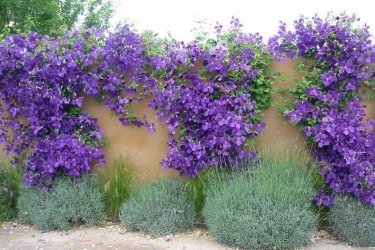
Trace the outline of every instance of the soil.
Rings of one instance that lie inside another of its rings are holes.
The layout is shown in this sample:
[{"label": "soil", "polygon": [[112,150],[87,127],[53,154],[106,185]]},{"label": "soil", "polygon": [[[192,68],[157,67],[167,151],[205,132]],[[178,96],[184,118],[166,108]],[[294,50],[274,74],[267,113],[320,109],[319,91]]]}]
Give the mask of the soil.
[{"label": "soil", "polygon": [[[202,250],[219,250],[232,249],[217,242],[208,233],[206,229],[198,229],[185,233],[157,238],[152,238],[149,236],[138,233],[128,232],[117,224],[108,224],[102,227],[80,227],[72,229],[68,231],[56,231],[42,232],[33,227],[12,222],[8,222],[0,225],[0,249],[62,249],[124,249],[128,250],[149,249],[157,250],[161,249]],[[324,231],[318,231],[310,245],[304,248],[307,250],[333,250],[356,249],[366,249],[364,248],[357,248],[351,247],[339,241]]]}]

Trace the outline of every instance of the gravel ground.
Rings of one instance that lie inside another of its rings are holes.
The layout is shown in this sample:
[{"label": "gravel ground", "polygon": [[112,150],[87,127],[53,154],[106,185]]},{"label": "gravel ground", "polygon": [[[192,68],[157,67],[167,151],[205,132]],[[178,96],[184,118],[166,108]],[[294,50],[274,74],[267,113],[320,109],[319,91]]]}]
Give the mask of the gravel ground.
[{"label": "gravel ground", "polygon": [[[12,222],[1,224],[0,239],[0,249],[76,249],[125,249],[129,250],[148,249],[153,249],[157,250],[161,249],[202,250],[218,250],[231,249],[217,242],[203,229],[197,229],[187,233],[156,238],[152,238],[144,234],[127,232],[118,225],[114,224],[109,224],[105,226],[96,228],[80,227],[67,231],[60,231],[42,232],[32,227]],[[366,249],[364,248],[354,248],[340,242],[330,235],[323,231],[318,231],[311,244],[303,249],[310,250],[314,249],[321,250]]]}]

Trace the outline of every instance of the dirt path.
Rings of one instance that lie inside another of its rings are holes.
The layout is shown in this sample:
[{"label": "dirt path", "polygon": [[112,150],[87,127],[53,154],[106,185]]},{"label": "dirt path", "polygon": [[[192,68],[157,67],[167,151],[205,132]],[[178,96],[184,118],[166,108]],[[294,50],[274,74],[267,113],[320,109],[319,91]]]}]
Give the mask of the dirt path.
[{"label": "dirt path", "polygon": [[[218,250],[231,249],[218,243],[204,230],[195,230],[187,233],[163,237],[154,239],[139,233],[131,233],[127,232],[118,225],[108,225],[104,227],[92,228],[82,227],[66,231],[41,232],[32,227],[15,223],[2,223],[0,229],[0,249],[51,249],[55,250],[66,249],[123,249],[131,250],[146,249],[153,249],[157,250],[161,249],[202,250]],[[304,249],[309,250],[315,249],[320,250],[330,250],[361,249],[359,248],[352,248],[345,245],[330,237],[327,234],[320,232],[311,244]]]}]

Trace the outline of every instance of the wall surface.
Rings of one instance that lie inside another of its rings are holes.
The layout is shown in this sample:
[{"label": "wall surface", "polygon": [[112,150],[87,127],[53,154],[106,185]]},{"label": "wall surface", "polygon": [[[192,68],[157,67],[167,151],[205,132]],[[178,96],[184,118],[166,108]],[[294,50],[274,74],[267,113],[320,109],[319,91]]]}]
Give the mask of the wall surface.
[{"label": "wall surface", "polygon": [[375,90],[371,89],[367,86],[363,86],[361,90],[360,89],[360,94],[362,97],[364,101],[363,102],[364,105],[366,105],[366,115],[364,119],[366,120],[369,119],[375,119]]},{"label": "wall surface", "polygon": [[[164,170],[159,164],[160,160],[164,157],[168,149],[166,144],[167,142],[168,131],[166,125],[158,120],[154,111],[147,107],[147,100],[135,106],[135,113],[141,117],[144,113],[150,121],[154,121],[156,125],[156,132],[149,134],[146,128],[122,126],[117,117],[112,114],[108,108],[92,99],[86,99],[84,103],[84,108],[94,117],[98,118],[99,126],[104,130],[105,136],[109,139],[109,143],[105,146],[104,150],[107,163],[110,165],[122,155],[128,155],[134,163],[133,171],[140,181],[147,183],[157,178],[166,175],[178,177],[178,172],[171,170]],[[308,158],[309,154],[304,142],[304,135],[298,128],[290,123],[288,118],[280,115],[276,104],[288,101],[294,101],[292,97],[279,93],[279,90],[288,87],[293,86],[294,80],[300,76],[294,73],[296,61],[289,60],[285,63],[272,62],[271,68],[287,75],[285,81],[275,82],[274,105],[264,111],[264,120],[266,126],[263,132],[255,141],[255,148],[263,155],[270,153],[274,154],[275,149],[279,151],[281,146],[283,149],[279,156],[282,157],[286,154],[292,154],[297,155],[304,159]],[[375,119],[375,105],[374,101],[367,98],[363,104],[368,105],[367,110],[367,118]],[[368,93],[372,93],[375,97],[375,92],[366,87]]]},{"label": "wall surface", "polygon": [[153,121],[156,125],[156,132],[149,133],[145,127],[127,126],[123,126],[116,116],[114,116],[108,108],[102,104],[98,104],[93,98],[89,98],[84,101],[84,108],[92,116],[98,119],[99,126],[103,130],[105,135],[109,142],[104,148],[105,158],[109,166],[121,156],[129,156],[134,165],[132,171],[138,178],[142,182],[147,183],[161,176],[165,175],[178,176],[177,172],[170,170],[165,170],[158,164],[165,155],[168,150],[167,145],[168,130],[166,125],[158,120],[154,111],[147,106],[147,101],[142,101],[141,103],[134,105],[134,110],[135,114],[141,117],[145,114],[149,121]]},{"label": "wall surface", "polygon": [[295,154],[297,150],[299,154],[303,154],[303,157],[309,157],[308,150],[304,144],[305,138],[302,132],[295,126],[289,122],[289,118],[281,115],[278,110],[278,104],[284,104],[292,102],[296,99],[291,96],[280,92],[280,90],[294,86],[294,79],[301,77],[294,72],[296,67],[296,62],[288,59],[286,63],[284,63],[273,61],[270,66],[272,70],[280,72],[286,78],[282,81],[274,81],[274,102],[272,106],[263,111],[264,115],[263,121],[267,124],[263,132],[256,140],[255,147],[260,154],[267,154],[268,152],[272,152],[282,146],[283,147],[288,150],[288,154]]}]

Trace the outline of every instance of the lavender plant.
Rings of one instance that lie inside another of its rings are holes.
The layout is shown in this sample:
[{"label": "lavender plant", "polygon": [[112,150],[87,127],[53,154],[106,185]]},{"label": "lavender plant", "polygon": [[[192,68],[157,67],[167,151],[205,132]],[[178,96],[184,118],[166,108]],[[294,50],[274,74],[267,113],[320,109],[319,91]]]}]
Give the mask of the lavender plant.
[{"label": "lavender plant", "polygon": [[130,199],[123,204],[121,215],[120,214],[121,225],[130,231],[138,231],[149,234],[153,236],[163,236],[186,231],[192,228],[196,222],[196,214],[194,209],[194,205],[186,188],[182,183],[169,179],[161,179],[146,187],[141,188],[135,192],[131,194]]},{"label": "lavender plant", "polygon": [[21,187],[18,202],[17,200],[18,217],[21,222],[34,225],[41,230],[51,230],[56,229],[65,230],[75,225],[85,224],[88,225],[99,225],[105,217],[105,206],[103,196],[98,187],[96,179],[93,175],[85,174],[78,178],[74,179],[64,176],[60,176],[55,179],[53,185],[53,189],[43,190],[36,187]]},{"label": "lavender plant", "polygon": [[375,206],[369,206],[360,202],[356,198],[345,196],[341,194],[336,198],[336,204],[329,212],[327,218],[328,229],[342,240],[354,246],[373,247],[375,246]]},{"label": "lavender plant", "polygon": [[207,174],[207,185],[205,190],[206,198],[203,213],[205,221],[209,231],[217,240],[234,248],[247,249],[293,249],[300,248],[309,243],[316,229],[318,216],[311,209],[311,200],[314,196],[313,186],[316,179],[306,163],[302,161],[300,156],[283,154],[288,149],[274,151],[278,153],[261,157],[258,165],[251,161],[243,163],[242,168],[232,168],[227,171],[222,171],[222,168]]}]

